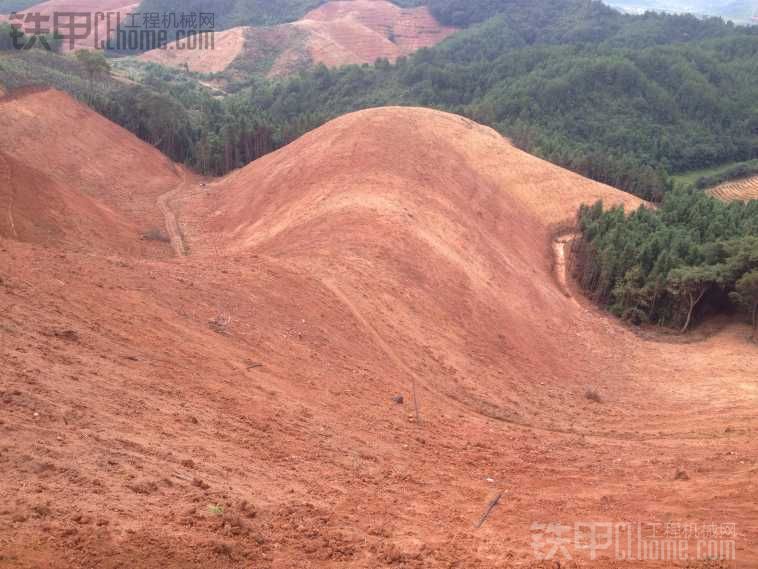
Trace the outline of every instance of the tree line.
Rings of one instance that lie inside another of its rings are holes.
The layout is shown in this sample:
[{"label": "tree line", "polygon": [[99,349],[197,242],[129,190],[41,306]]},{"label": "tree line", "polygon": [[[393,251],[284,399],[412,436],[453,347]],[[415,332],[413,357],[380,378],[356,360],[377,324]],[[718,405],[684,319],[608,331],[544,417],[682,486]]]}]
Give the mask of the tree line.
[{"label": "tree line", "polygon": [[636,324],[648,323],[676,327],[685,333],[696,322],[716,313],[744,312],[751,321],[755,339],[758,311],[758,201],[723,203],[693,189],[679,188],[667,193],[658,208],[643,207],[627,215],[621,207],[604,210],[602,202],[581,206],[577,218],[579,237],[573,242],[569,263],[573,275],[592,299],[620,317]]},{"label": "tree line", "polygon": [[747,178],[758,175],[758,159],[734,165],[715,174],[706,175],[702,176],[695,181],[695,187],[699,189],[705,189],[712,188],[728,181]]},{"label": "tree line", "polygon": [[53,52],[59,52],[62,44],[61,38],[51,33],[42,34],[37,36],[31,36],[24,34],[22,30],[11,26],[10,22],[0,22],[0,52],[5,52],[18,51],[22,49],[47,49]]}]

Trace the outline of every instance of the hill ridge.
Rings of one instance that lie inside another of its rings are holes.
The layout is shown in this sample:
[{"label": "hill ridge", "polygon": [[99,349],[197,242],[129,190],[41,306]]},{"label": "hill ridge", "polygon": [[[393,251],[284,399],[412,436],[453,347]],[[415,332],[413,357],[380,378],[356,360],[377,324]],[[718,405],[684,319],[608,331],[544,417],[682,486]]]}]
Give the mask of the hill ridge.
[{"label": "hill ridge", "polygon": [[[721,516],[740,528],[741,562],[754,564],[758,511],[754,468],[756,416],[755,347],[747,342],[748,326],[724,325],[697,343],[677,343],[630,329],[588,303],[556,278],[551,246],[557,226],[571,218],[578,204],[599,198],[636,208],[640,200],[523,153],[493,131],[456,115],[421,108],[379,108],[345,115],[222,179],[181,181],[171,165],[86,112],[58,93],[41,93],[0,105],[0,125],[18,138],[49,124],[44,177],[74,194],[90,194],[136,224],[163,221],[157,198],[174,214],[190,255],[139,255],[127,250],[64,247],[9,239],[0,202],[0,355],[4,478],[0,498],[13,507],[0,509],[4,566],[63,569],[109,565],[191,569],[222,565],[271,569],[279,567],[456,566],[465,558],[467,569],[509,568],[515,561],[534,566],[534,523],[548,522],[558,511],[562,520],[696,520],[706,524]],[[124,187],[138,193],[145,210],[123,204],[120,192],[76,186],[97,182],[85,158],[124,167],[114,148],[137,159],[140,168],[109,172]],[[473,528],[487,504],[500,492],[505,499],[480,529]],[[11,158],[30,168],[36,155],[23,143]],[[582,549],[575,556],[599,569],[617,567],[615,559],[590,560]],[[111,145],[96,152],[84,146]]]}]

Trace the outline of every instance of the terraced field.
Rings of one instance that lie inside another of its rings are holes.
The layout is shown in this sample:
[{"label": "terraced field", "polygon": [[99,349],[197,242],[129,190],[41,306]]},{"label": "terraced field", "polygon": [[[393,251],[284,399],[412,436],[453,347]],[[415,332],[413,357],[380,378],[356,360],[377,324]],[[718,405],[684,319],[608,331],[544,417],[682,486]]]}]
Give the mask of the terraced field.
[{"label": "terraced field", "polygon": [[753,177],[735,181],[728,182],[708,190],[709,195],[725,201],[745,201],[758,199],[758,175]]}]

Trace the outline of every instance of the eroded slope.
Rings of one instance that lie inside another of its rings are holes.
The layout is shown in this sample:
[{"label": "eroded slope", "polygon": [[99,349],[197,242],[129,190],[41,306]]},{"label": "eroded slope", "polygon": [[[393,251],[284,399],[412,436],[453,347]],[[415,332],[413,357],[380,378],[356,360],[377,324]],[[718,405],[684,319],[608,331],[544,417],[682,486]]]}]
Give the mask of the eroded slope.
[{"label": "eroded slope", "polygon": [[[158,253],[163,247],[159,242],[145,243],[139,238],[147,232],[163,232],[165,220],[156,204],[160,196],[179,186],[184,178],[183,171],[154,148],[63,93],[53,90],[37,90],[0,98],[0,129],[5,134],[0,141],[3,171],[9,182],[0,187],[0,196],[18,216],[26,216],[25,240],[41,243],[64,241],[70,246],[77,243],[87,249]],[[1,225],[4,237],[16,236],[9,224]]]},{"label": "eroded slope", "polygon": [[[577,204],[602,199],[636,208],[638,200],[522,153],[491,130],[454,116],[425,109],[368,110],[333,121],[289,146],[209,186],[189,187],[174,199],[192,254],[174,262],[48,250],[6,239],[0,242],[2,422],[0,542],[6,566],[309,567],[535,567],[530,525],[560,521],[723,522],[737,524],[740,562],[755,563],[756,529],[755,348],[747,343],[747,327],[727,326],[703,342],[674,345],[642,338],[567,293],[553,273],[552,233],[572,218]],[[489,500],[501,490],[505,497],[481,529],[473,528]],[[582,566],[625,567],[607,558]],[[590,385],[602,395],[602,404],[584,397]],[[414,390],[422,423],[416,424]]]}]

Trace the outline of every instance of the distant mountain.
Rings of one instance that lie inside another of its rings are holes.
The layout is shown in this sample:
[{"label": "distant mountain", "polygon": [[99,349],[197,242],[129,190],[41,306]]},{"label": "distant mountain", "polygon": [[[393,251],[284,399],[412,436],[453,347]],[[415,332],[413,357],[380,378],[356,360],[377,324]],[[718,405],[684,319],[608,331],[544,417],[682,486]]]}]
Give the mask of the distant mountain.
[{"label": "distant mountain", "polygon": [[707,16],[719,16],[740,23],[758,23],[758,0],[608,0],[608,4],[628,12],[637,13],[650,10],[677,13],[690,13]]},{"label": "distant mountain", "polygon": [[426,6],[403,8],[386,0],[330,1],[307,13],[302,20],[277,26],[239,27],[217,33],[213,50],[197,50],[177,49],[177,44],[149,51],[141,56],[142,60],[208,73],[224,71],[233,63],[236,71],[245,77],[255,74],[274,76],[288,75],[319,63],[332,67],[350,64],[374,63],[380,57],[393,62],[422,48],[436,45],[455,32],[456,28],[441,26]]}]

